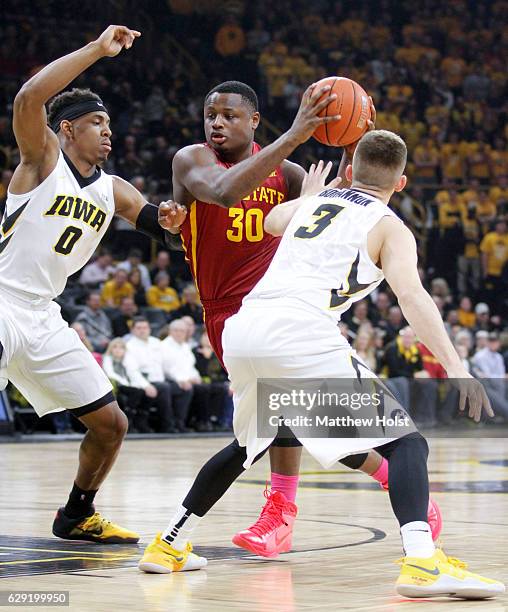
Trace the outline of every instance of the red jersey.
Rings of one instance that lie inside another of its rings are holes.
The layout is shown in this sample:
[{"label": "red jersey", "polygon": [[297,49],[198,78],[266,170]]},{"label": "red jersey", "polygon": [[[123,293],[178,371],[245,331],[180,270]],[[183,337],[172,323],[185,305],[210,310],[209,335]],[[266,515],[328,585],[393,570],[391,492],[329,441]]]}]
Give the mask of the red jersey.
[{"label": "red jersey", "polygon": [[[277,249],[280,239],[264,232],[264,219],[274,206],[287,200],[288,188],[281,168],[277,167],[275,171],[251,194],[240,201],[232,207],[227,208],[197,200],[191,204],[185,221],[181,228],[181,235],[185,253],[201,299],[204,303],[236,297],[240,301],[255,285],[265,273]],[[258,144],[253,143],[253,155],[262,149]],[[217,164],[227,168],[235,164],[222,163],[217,157]]]}]

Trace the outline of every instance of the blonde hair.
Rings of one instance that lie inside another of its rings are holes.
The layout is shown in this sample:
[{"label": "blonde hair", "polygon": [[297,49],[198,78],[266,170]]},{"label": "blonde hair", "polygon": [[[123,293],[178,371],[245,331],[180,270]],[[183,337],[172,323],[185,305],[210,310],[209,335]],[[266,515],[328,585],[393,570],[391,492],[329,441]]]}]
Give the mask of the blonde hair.
[{"label": "blonde hair", "polygon": [[407,157],[407,147],[401,137],[394,133],[386,130],[374,130],[366,133],[360,140],[355,151],[352,164],[353,170],[353,182],[361,183],[362,185],[376,187],[382,189],[392,189],[400,178],[406,165]]},{"label": "blonde hair", "polygon": [[122,345],[125,350],[126,348],[126,343],[123,338],[119,337],[118,337],[111,340],[105,352],[105,355],[107,355],[111,356],[112,354],[113,349],[118,345]]}]

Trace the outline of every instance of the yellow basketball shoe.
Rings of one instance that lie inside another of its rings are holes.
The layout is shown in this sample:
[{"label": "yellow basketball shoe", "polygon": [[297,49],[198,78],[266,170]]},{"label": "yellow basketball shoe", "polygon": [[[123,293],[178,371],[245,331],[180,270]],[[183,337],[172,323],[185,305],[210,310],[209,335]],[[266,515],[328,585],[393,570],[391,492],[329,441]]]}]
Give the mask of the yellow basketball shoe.
[{"label": "yellow basketball shoe", "polygon": [[108,544],[137,543],[141,537],[137,533],[123,528],[102,517],[100,513],[94,512],[90,517],[74,519],[65,515],[64,508],[60,508],[57,513],[53,523],[52,531],[55,536],[65,539],[76,540],[85,540],[99,543]]},{"label": "yellow basketball shoe", "polygon": [[154,539],[147,547],[144,552],[143,556],[138,565],[139,570],[148,573],[160,573],[164,574],[174,572],[198,570],[205,567],[208,560],[193,553],[192,544],[188,542],[185,550],[181,551],[175,549],[161,538],[161,533],[158,533]]},{"label": "yellow basketball shoe", "polygon": [[447,557],[441,549],[437,549],[431,558],[406,557],[397,561],[402,564],[401,572],[396,583],[396,589],[399,594],[410,598],[446,596],[467,599],[481,599],[494,597],[505,592],[505,586],[501,582],[483,577],[466,570],[467,565],[455,558]]}]

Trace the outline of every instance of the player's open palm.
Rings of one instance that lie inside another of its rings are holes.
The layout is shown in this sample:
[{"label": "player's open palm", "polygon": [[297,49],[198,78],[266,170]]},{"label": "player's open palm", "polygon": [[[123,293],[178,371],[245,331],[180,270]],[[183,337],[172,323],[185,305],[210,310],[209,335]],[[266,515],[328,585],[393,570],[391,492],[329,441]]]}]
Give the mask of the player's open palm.
[{"label": "player's open palm", "polygon": [[325,167],[324,161],[320,160],[318,164],[312,164],[308,172],[305,176],[302,184],[301,193],[302,197],[316,194],[323,190],[326,187],[331,188],[335,188],[339,186],[342,180],[341,177],[336,177],[326,185],[325,184],[326,179],[327,179],[332,168],[332,162],[328,162]]},{"label": "player's open palm", "polygon": [[96,42],[100,47],[103,54],[108,57],[114,57],[119,54],[123,48],[128,49],[131,47],[135,39],[142,34],[138,31],[129,29],[125,26],[117,25],[110,25],[101,35]]},{"label": "player's open palm", "polygon": [[291,134],[297,138],[299,143],[303,143],[309,139],[317,128],[322,124],[340,120],[340,115],[333,115],[320,117],[319,113],[327,107],[332,101],[336,99],[336,94],[326,95],[330,90],[331,86],[317,87],[313,84],[306,89],[303,95],[298,112],[290,129]]},{"label": "player's open palm", "polygon": [[494,413],[484,387],[479,380],[476,379],[466,372],[458,375],[448,372],[451,384],[457,388],[460,394],[459,407],[460,411],[464,412],[467,404],[468,408],[468,416],[478,423],[484,411],[489,417],[493,417]]},{"label": "player's open palm", "polygon": [[169,231],[178,229],[185,221],[187,214],[187,208],[176,202],[169,200],[161,203],[159,207],[158,218],[159,225]]}]

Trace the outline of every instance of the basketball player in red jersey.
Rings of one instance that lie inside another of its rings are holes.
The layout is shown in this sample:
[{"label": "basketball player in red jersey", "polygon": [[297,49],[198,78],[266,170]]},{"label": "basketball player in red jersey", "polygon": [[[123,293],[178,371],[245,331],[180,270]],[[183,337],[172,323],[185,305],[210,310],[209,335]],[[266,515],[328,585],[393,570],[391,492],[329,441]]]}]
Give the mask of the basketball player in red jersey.
[{"label": "basketball player in red jersey", "polygon": [[[263,226],[264,218],[276,204],[299,197],[305,172],[302,168],[286,159],[298,146],[309,139],[318,125],[337,120],[335,116],[320,118],[318,114],[335,96],[322,97],[329,91],[329,87],[314,90],[312,85],[305,92],[297,115],[290,129],[272,144],[263,149],[253,140],[260,119],[256,94],[248,85],[231,80],[212,89],[205,98],[204,119],[206,143],[185,147],[176,154],[173,161],[173,199],[187,208],[188,214],[180,229],[182,241],[204,308],[206,328],[213,348],[222,362],[221,338],[225,320],[239,310],[243,298],[264,275],[281,239],[264,233]],[[187,534],[244,470],[241,450],[236,440],[205,463],[191,489],[166,530],[149,545],[139,565],[143,571],[162,573],[200,568],[204,562],[190,551]],[[291,549],[291,536],[280,543],[273,535],[288,515],[296,516],[295,498],[301,453],[298,440],[285,437],[275,441],[270,453],[272,471],[271,493],[258,521],[248,529],[236,535],[233,542],[257,554],[272,557]],[[344,464],[367,472],[383,483],[387,483],[387,462],[374,451],[341,460]],[[160,224],[173,232],[174,218],[168,223],[169,211],[161,205],[159,216]]]}]

